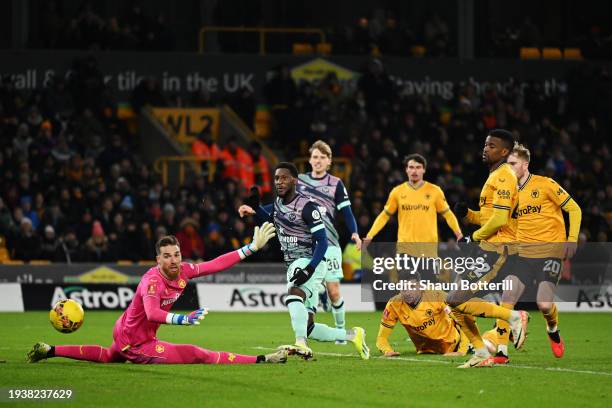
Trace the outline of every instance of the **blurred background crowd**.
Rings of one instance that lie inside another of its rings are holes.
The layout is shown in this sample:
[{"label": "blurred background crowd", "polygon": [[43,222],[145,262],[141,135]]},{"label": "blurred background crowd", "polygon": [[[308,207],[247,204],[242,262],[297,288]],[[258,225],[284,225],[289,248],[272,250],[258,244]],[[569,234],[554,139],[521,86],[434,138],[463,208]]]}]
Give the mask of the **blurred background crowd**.
[{"label": "blurred background crowd", "polygon": [[[196,51],[198,32],[201,26],[266,27],[314,27],[323,30],[335,54],[368,55],[374,50],[385,55],[443,57],[457,57],[459,53],[457,17],[463,4],[455,0],[408,1],[394,2],[387,1],[311,0],[186,0],[179,3],[107,0],[103,2],[86,2],[75,0],[30,0],[30,25],[21,47],[37,49]],[[606,2],[567,0],[521,0],[509,3],[472,0],[473,19],[469,21],[475,38],[475,57],[517,57],[520,47],[578,47],[588,59],[612,59],[612,31],[607,19],[610,10]],[[258,34],[223,33],[218,36],[217,51],[225,53],[258,52],[259,42]],[[269,39],[269,52],[291,52],[291,44],[297,41],[315,41],[315,37],[278,34]],[[0,21],[8,32],[19,22],[11,19],[10,4]],[[0,49],[8,46],[10,35],[0,38]]]},{"label": "blurred background crowd", "polygon": [[[386,72],[383,55],[411,56],[407,49],[422,43],[428,56],[457,56],[454,1],[438,0],[425,7],[419,2],[378,3],[371,11],[358,2],[347,16],[333,17],[333,10],[318,16],[301,0],[289,7],[286,1],[271,2],[243,0],[188,2],[184,9],[200,10],[185,24],[177,24],[181,15],[174,6],[161,7],[161,3],[116,2],[32,1],[27,48],[101,50],[194,51],[197,30],[203,21],[210,25],[298,25],[298,20],[324,28],[336,54],[363,55],[364,66],[355,85],[350,87],[331,71],[321,82],[294,81],[287,65],[278,66],[260,91],[262,101],[246,88],[230,97],[199,90],[189,95],[163,93],[158,78],[145,78],[130,95],[131,106],[137,114],[143,106],[212,107],[227,104],[252,128],[257,103],[265,103],[272,111],[273,131],[265,142],[283,160],[307,156],[308,146],[318,138],[330,143],[335,157],[349,160],[353,168],[347,184],[360,233],[364,235],[383,206],[392,187],[406,180],[401,160],[409,153],[422,153],[429,161],[425,178],[442,187],[450,204],[467,199],[474,208],[487,171],[480,158],[487,129],[508,128],[532,151],[532,172],[554,178],[570,192],[583,210],[581,241],[609,242],[612,225],[612,182],[609,169],[612,98],[612,81],[604,65],[576,64],[564,86],[551,93],[536,81],[524,88],[517,85],[500,95],[494,88],[478,89],[468,83],[455,84],[451,101],[405,92]],[[18,90],[10,76],[0,78],[0,236],[12,260],[42,259],[59,262],[100,262],[153,259],[155,239],[166,234],[177,234],[185,259],[208,259],[249,242],[254,221],[239,219],[236,211],[251,184],[262,184],[266,200],[271,199],[270,174],[258,177],[239,171],[237,162],[268,166],[259,142],[241,147],[232,136],[221,143],[204,133],[199,135],[192,151],[212,155],[219,163],[214,179],[200,173],[181,186],[164,186],[159,175],[138,152],[138,140],[118,114],[118,102],[93,56],[73,60],[69,78],[56,77],[34,91]],[[539,2],[530,18],[518,19],[531,2],[520,1],[515,11],[504,16],[504,6],[488,6],[476,0],[476,56],[516,57],[519,46],[579,46],[588,59],[611,59],[609,26],[601,25],[602,6],[589,7],[581,17],[571,18],[580,4],[574,0]],[[219,35],[220,52],[256,52],[249,39]],[[394,242],[397,225],[391,221],[376,239]],[[346,9],[344,2],[316,2],[309,6]],[[258,260],[278,260],[277,247],[258,255]],[[551,19],[540,11],[562,6],[561,18]],[[452,236],[444,224],[439,231],[444,241]],[[343,245],[348,241],[347,230],[339,227]],[[280,39],[276,44],[279,48],[292,41]]]},{"label": "blurred background crowd", "polygon": [[[178,234],[186,258],[209,258],[248,242],[252,229],[249,222],[238,218],[235,209],[242,203],[248,184],[263,182],[233,170],[236,160],[264,161],[258,143],[243,149],[231,138],[221,147],[208,135],[203,135],[195,142],[214,153],[220,167],[213,181],[200,174],[185,185],[163,187],[159,175],[138,155],[137,141],[116,114],[116,106],[105,96],[109,92],[100,80],[94,58],[75,61],[75,74],[66,82],[60,78],[30,93],[17,91],[9,78],[2,79],[0,94],[0,231],[14,260],[48,259],[55,261],[100,261],[152,259],[155,239],[163,234]],[[466,196],[474,207],[487,171],[480,159],[483,140],[488,129],[500,127],[512,130],[532,151],[532,172],[552,177],[566,187],[583,209],[583,240],[608,242],[612,218],[612,184],[608,164],[611,158],[608,134],[610,104],[606,93],[594,98],[608,79],[607,72],[577,72],[568,88],[580,90],[550,97],[535,85],[523,94],[518,88],[501,97],[493,89],[478,95],[470,84],[460,85],[455,100],[441,104],[425,96],[403,95],[390,81],[380,60],[370,59],[355,90],[345,90],[332,74],[317,85],[308,82],[296,83],[279,68],[279,74],[264,86],[268,104],[284,106],[275,112],[275,136],[268,141],[285,160],[307,155],[308,145],[319,138],[330,142],[335,156],[351,160],[352,171],[348,186],[360,232],[364,234],[381,210],[392,187],[406,179],[401,163],[404,156],[415,151],[428,157],[427,179],[442,186],[451,205]],[[396,226],[392,221],[377,239],[394,241]],[[159,104],[172,104],[172,98],[160,94]],[[448,239],[451,233],[441,226],[441,237]],[[275,260],[274,250],[259,258]],[[341,227],[343,242],[347,242],[346,230]],[[591,90],[588,83],[600,84]]]}]

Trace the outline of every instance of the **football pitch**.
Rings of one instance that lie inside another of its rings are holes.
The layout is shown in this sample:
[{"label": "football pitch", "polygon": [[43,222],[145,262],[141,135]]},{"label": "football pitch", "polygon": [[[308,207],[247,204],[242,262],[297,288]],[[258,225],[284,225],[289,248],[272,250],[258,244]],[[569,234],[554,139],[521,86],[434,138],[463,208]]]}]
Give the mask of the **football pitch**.
[{"label": "football pitch", "polygon": [[[0,313],[0,359],[7,361],[0,365],[0,388],[33,389],[73,389],[74,398],[60,406],[128,406],[133,408],[158,406],[265,407],[347,407],[518,406],[609,406],[612,393],[612,314],[560,314],[561,333],[566,343],[566,355],[558,360],[553,357],[544,330],[544,320],[535,310],[532,314],[528,338],[523,350],[511,353],[510,366],[460,370],[455,367],[468,357],[417,356],[402,326],[397,326],[390,340],[402,357],[384,360],[374,348],[380,313],[347,313],[348,325],[360,325],[366,328],[373,357],[368,361],[361,360],[351,344],[340,346],[330,343],[310,342],[316,358],[309,361],[291,357],[286,365],[255,365],[243,366],[98,364],[57,358],[35,364],[25,364],[25,354],[36,341],[44,341],[50,344],[100,344],[108,347],[112,340],[112,325],[121,312],[86,312],[85,325],[74,334],[60,334],[49,325],[47,312]],[[213,311],[199,326],[185,327],[162,326],[157,334],[160,339],[172,342],[197,344],[206,348],[249,354],[263,354],[293,340],[288,313],[217,313]],[[329,313],[317,315],[318,321],[330,324],[333,320]],[[42,400],[15,404],[20,407],[44,405]],[[482,331],[491,327],[493,320],[479,320]]]}]

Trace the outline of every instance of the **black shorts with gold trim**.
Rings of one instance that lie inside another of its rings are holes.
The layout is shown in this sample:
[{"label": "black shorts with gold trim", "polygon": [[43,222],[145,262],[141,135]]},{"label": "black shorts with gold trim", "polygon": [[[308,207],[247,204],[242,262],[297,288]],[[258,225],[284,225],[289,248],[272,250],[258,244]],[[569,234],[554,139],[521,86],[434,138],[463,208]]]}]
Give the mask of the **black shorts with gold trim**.
[{"label": "black shorts with gold trim", "polygon": [[534,284],[538,285],[541,282],[550,282],[557,286],[560,279],[563,266],[563,261],[559,258],[536,258],[518,257],[513,275],[517,276],[522,283],[527,286]]}]

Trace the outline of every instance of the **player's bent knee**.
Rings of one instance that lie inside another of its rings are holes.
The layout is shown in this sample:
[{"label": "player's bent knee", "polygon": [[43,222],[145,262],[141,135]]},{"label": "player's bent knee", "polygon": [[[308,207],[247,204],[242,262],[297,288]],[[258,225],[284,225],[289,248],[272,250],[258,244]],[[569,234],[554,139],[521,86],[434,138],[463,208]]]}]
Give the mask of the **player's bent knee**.
[{"label": "player's bent knee", "polygon": [[446,303],[452,308],[454,308],[464,303],[463,298],[460,293],[454,292],[450,292],[452,293],[449,293],[446,299]]},{"label": "player's bent knee", "polygon": [[326,284],[328,295],[331,301],[335,302],[340,299],[341,296],[340,291],[340,287],[339,282],[327,282]]},{"label": "player's bent knee", "polygon": [[288,294],[293,296],[297,296],[301,298],[303,301],[306,297],[306,295],[303,290],[300,289],[296,287],[292,287],[288,290]]},{"label": "player's bent knee", "polygon": [[553,304],[552,302],[537,302],[538,309],[542,312],[544,313],[548,313],[551,311]]}]

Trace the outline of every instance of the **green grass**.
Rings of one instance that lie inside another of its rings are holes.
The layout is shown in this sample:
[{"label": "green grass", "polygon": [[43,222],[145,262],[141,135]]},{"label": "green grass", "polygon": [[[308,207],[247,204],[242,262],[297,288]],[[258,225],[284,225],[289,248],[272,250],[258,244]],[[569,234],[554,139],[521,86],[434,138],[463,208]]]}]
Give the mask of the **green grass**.
[{"label": "green grass", "polygon": [[[23,313],[0,313],[0,359],[8,361],[0,366],[0,387],[35,388],[72,388],[76,396],[73,402],[61,406],[129,406],[133,408],[155,406],[174,407],[179,406],[326,407],[423,406],[510,406],[608,406],[612,388],[612,314],[562,314],[560,324],[567,348],[565,358],[558,360],[552,356],[544,330],[543,319],[534,311],[528,339],[523,351],[511,353],[511,366],[462,370],[454,368],[466,358],[446,358],[439,356],[416,356],[403,328],[397,327],[391,339],[404,358],[392,361],[379,358],[375,350],[370,361],[359,360],[351,345],[339,346],[329,343],[311,343],[316,358],[308,362],[293,358],[285,365],[228,366],[186,365],[161,366],[124,364],[97,364],[57,358],[36,364],[24,364],[25,354],[34,343],[41,340],[53,344],[101,344],[107,346],[112,342],[112,327],[119,312],[88,312],[84,326],[76,333],[66,335],[53,331],[44,312]],[[259,354],[292,340],[289,318],[285,313],[213,313],[198,327],[161,327],[158,337],[166,341],[197,344],[210,349],[252,354]],[[364,326],[368,332],[368,342],[373,348],[380,313],[349,313],[349,324]],[[318,321],[331,323],[331,314],[319,314]],[[481,328],[488,329],[493,321],[481,321]],[[18,403],[19,407],[36,406],[41,404]]]}]

